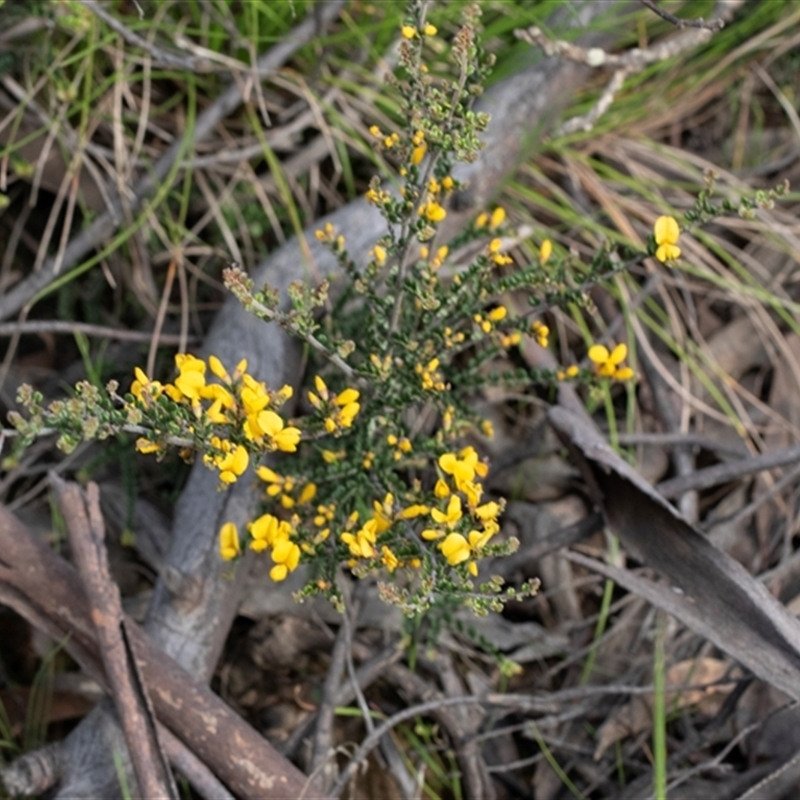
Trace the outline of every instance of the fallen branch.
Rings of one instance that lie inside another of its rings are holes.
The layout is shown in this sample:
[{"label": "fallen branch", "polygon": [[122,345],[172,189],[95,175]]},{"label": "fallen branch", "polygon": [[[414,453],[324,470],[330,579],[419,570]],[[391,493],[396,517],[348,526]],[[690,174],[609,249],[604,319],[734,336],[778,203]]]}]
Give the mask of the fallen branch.
[{"label": "fallen branch", "polygon": [[110,577],[105,542],[105,530],[99,505],[99,490],[96,483],[90,483],[85,495],[75,483],[67,483],[51,472],[50,479],[69,533],[71,548],[83,581],[105,673],[125,738],[139,789],[147,797],[163,797],[176,800],[178,791],[165,760],[155,727],[151,705],[131,647],[118,589]]},{"label": "fallen branch", "polygon": [[[248,798],[275,798],[300,797],[306,786],[306,777],[283,757],[206,686],[198,682],[155,646],[138,625],[125,617],[125,623],[143,680],[151,696],[156,717],[166,726],[237,795]],[[0,599],[35,625],[64,643],[65,648],[92,676],[105,685],[106,681],[87,601],[76,569],[38,541],[16,517],[0,505]],[[86,764],[61,763],[63,773],[86,769]]]}]

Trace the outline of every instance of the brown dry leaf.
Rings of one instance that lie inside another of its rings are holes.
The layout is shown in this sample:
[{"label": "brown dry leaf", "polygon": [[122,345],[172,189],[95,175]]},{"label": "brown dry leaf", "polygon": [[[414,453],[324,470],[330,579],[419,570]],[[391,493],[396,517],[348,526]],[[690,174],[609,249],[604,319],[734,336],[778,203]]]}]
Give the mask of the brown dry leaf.
[{"label": "brown dry leaf", "polygon": [[569,557],[616,582],[678,618],[683,623],[749,668],[759,677],[796,699],[800,699],[800,625],[774,597],[736,561],[710,543],[708,539],[687,523],[627,462],[614,452],[592,424],[562,408],[553,408],[549,415],[550,422],[562,437],[582,471],[597,503],[602,507],[611,530],[618,535],[627,552],[656,571],[672,585],[668,586],[644,579],[631,572],[573,553]]},{"label": "brown dry leaf", "polygon": [[[665,687],[693,686],[706,688],[678,689],[666,688],[665,703],[668,714],[696,705],[695,714],[707,718],[713,717],[719,710],[725,698],[733,688],[733,683],[719,684],[729,669],[729,662],[709,657],[700,659],[688,659],[675,664],[666,672]],[[653,716],[653,695],[636,695],[601,726],[597,745],[593,759],[597,762],[611,745],[629,736],[634,736],[651,728]]]}]

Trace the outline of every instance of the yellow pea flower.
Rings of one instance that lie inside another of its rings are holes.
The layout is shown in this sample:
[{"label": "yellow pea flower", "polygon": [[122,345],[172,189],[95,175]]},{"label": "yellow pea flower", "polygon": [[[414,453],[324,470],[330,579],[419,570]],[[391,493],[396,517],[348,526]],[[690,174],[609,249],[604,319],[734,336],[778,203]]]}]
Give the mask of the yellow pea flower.
[{"label": "yellow pea flower", "polygon": [[222,559],[227,561],[233,559],[241,553],[241,546],[238,533],[236,526],[233,522],[227,522],[221,528],[219,534],[219,552]]},{"label": "yellow pea flower", "polygon": [[593,345],[588,352],[588,357],[595,365],[595,372],[602,377],[609,377],[619,381],[630,380],[634,375],[633,369],[620,366],[627,356],[627,346],[622,342],[614,348],[610,353],[604,345]]},{"label": "yellow pea flower", "polygon": [[660,216],[656,221],[654,227],[654,235],[655,241],[658,246],[655,255],[657,259],[663,263],[670,260],[674,260],[680,257],[681,251],[677,244],[680,234],[680,229],[676,220],[670,216]]}]

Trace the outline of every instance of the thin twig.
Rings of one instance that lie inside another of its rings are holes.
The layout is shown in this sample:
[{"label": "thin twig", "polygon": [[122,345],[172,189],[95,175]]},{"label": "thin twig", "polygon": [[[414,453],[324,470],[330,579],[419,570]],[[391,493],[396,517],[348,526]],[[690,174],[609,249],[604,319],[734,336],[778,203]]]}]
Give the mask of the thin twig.
[{"label": "thin twig", "polygon": [[365,738],[360,746],[341,774],[329,793],[333,797],[339,797],[356,768],[377,745],[382,737],[398,724],[419,715],[441,710],[447,707],[468,704],[480,704],[485,702],[483,698],[472,696],[448,698],[442,697],[412,706],[397,713],[387,719]]},{"label": "thin twig", "polygon": [[335,712],[335,702],[346,666],[346,652],[350,645],[346,628],[343,624],[338,632],[331,655],[331,661],[323,688],[323,697],[319,709],[311,757],[310,768],[314,788],[325,793],[325,767],[332,754],[333,725]]},{"label": "thin twig", "polygon": [[[126,42],[144,51],[150,55],[154,63],[162,67],[173,68],[191,73],[211,71],[210,63],[208,59],[191,56],[184,56],[173,54],[142,38],[123,23],[110,14],[95,0],[79,0],[80,3],[90,10],[110,28],[121,35]],[[246,64],[239,62],[240,68],[244,71],[249,68]],[[218,69],[229,71],[232,65],[226,65]]]},{"label": "thin twig", "polygon": [[656,490],[665,498],[673,498],[687,491],[705,489],[762,471],[794,464],[800,461],[800,445],[794,445],[773,452],[731,462],[727,462],[699,470],[688,476],[669,479],[656,485]]},{"label": "thin twig", "polygon": [[686,19],[680,18],[661,8],[655,4],[654,0],[638,0],[645,6],[657,15],[680,29],[687,28],[692,28],[707,29],[713,31],[718,31],[723,29],[725,25],[725,21],[721,19],[704,20],[703,18],[691,19]]},{"label": "thin twig", "polygon": [[585,48],[564,40],[552,40],[538,27],[514,30],[515,36],[531,44],[538,44],[548,56],[557,55],[593,68],[612,67],[615,72],[594,107],[585,115],[572,118],[561,126],[560,135],[592,129],[600,117],[609,109],[627,77],[640,72],[649,64],[660,62],[686,52],[707,41],[716,32],[722,29],[743,0],[736,0],[732,2],[718,3],[713,20],[683,20],[662,10],[651,0],[639,0],[646,6],[681,29],[692,28],[645,48],[633,48],[620,54],[610,53],[598,47]]},{"label": "thin twig", "polygon": [[[51,320],[29,320],[22,322],[0,323],[0,337],[31,334],[71,334],[80,333],[90,336],[121,341],[138,342],[150,342],[154,336],[152,332],[128,330],[87,323]],[[176,334],[159,334],[158,342],[162,345],[180,345],[182,336]],[[199,340],[193,336],[188,339],[187,344],[195,344]]]}]

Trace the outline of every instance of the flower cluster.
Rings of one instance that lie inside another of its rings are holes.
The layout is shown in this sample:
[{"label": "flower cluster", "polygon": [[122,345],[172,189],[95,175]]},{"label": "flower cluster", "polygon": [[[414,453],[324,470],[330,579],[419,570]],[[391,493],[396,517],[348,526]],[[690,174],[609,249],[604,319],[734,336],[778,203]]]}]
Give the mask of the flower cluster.
[{"label": "flower cluster", "polygon": [[219,359],[211,354],[207,362],[191,354],[176,354],[175,363],[178,373],[172,383],[165,384],[152,380],[137,366],[130,392],[132,399],[124,402],[130,422],[146,426],[146,434],[137,439],[136,446],[141,453],[160,453],[177,437],[185,437],[204,453],[203,460],[208,467],[218,470],[221,484],[233,484],[248,469],[251,455],[277,451],[295,452],[301,439],[301,429],[286,423],[277,411],[294,393],[289,385],[277,391],[271,391],[247,372],[247,361],[241,360],[231,375]]}]

